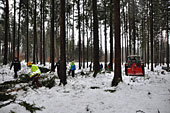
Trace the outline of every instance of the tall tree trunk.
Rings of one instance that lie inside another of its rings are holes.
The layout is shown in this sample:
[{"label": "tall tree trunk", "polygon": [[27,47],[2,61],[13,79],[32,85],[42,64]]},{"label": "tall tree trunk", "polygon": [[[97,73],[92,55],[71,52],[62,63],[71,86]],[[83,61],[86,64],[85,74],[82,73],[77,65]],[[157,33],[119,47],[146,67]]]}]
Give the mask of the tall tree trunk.
[{"label": "tall tree trunk", "polygon": [[18,22],[19,20],[18,27],[18,40],[17,53],[17,57],[19,60],[19,53],[20,41],[20,24],[21,12],[21,4],[22,0],[20,0],[19,5],[19,17]]},{"label": "tall tree trunk", "polygon": [[112,22],[112,12],[113,14],[112,9],[113,8],[112,5],[113,5],[112,0],[110,0],[110,6],[111,4],[110,9],[110,63],[109,67],[112,72],[113,70],[113,28],[112,25],[113,27]]},{"label": "tall tree trunk", "polygon": [[149,21],[148,23],[148,28],[147,41],[147,60],[148,68],[149,70],[149,66],[150,60],[149,62],[150,58],[150,43],[149,45],[150,40],[150,36],[149,33],[150,35],[149,26]]},{"label": "tall tree trunk", "polygon": [[[125,41],[125,45],[123,49],[122,50],[122,61],[123,59],[122,63],[123,65],[123,63],[126,58],[126,23],[125,10],[124,9],[125,5],[124,4],[125,4],[124,0],[123,0],[123,24],[124,22],[123,27],[123,32],[122,32],[124,35],[124,41],[122,36],[122,39],[124,43]],[[123,42],[122,45],[123,47]],[[124,55],[124,53],[125,53],[125,54]]]},{"label": "tall tree trunk", "polygon": [[0,54],[2,57],[2,46],[1,48],[2,44],[1,46],[1,40],[0,42]]},{"label": "tall tree trunk", "polygon": [[[126,23],[125,31],[126,33],[126,42],[125,40],[126,44],[125,43],[126,50],[126,60],[129,54],[128,39],[129,41],[128,36],[128,10],[127,10],[126,15],[125,23]],[[126,6],[126,10],[127,8],[128,9],[128,6]]]},{"label": "tall tree trunk", "polygon": [[[87,69],[88,67],[89,63],[88,65],[89,55],[89,44],[88,31],[88,16],[87,18],[88,14],[88,9],[86,4],[86,28],[87,40],[87,57],[86,55],[87,61]],[[87,3],[87,2],[86,1],[86,3]]]},{"label": "tall tree trunk", "polygon": [[[56,58],[57,62],[60,58],[59,59],[60,55],[59,57],[60,54],[59,51],[60,53],[60,45],[59,41],[60,43],[59,30],[59,23],[57,18],[56,29],[56,50],[55,48],[56,52]],[[57,14],[58,16],[58,12],[56,12]]]},{"label": "tall tree trunk", "polygon": [[6,65],[8,61],[7,62],[8,56],[8,38],[9,32],[8,34],[9,30],[8,27],[9,29],[9,4],[8,0],[6,0],[5,14],[5,33],[4,46],[4,54],[3,65]]},{"label": "tall tree trunk", "polygon": [[150,35],[151,49],[151,71],[154,71],[153,66],[153,7],[152,0],[150,0]]},{"label": "tall tree trunk", "polygon": [[14,0],[14,14],[13,27],[13,61],[15,57],[15,46],[16,44],[15,43],[16,31],[15,27],[16,29],[16,0]]},{"label": "tall tree trunk", "polygon": [[159,43],[161,43],[159,52],[160,58],[160,67],[162,64],[162,60],[163,56],[162,58],[163,52],[162,53],[163,49],[163,38],[162,29],[161,31],[161,42]]},{"label": "tall tree trunk", "polygon": [[114,16],[114,20],[115,34],[115,62],[114,73],[114,77],[112,82],[112,86],[117,86],[120,81],[122,81],[121,72],[121,51],[120,36],[120,0],[114,0],[114,14],[117,16]]},{"label": "tall tree trunk", "polygon": [[67,84],[66,77],[66,57],[65,42],[65,0],[60,0],[61,5],[61,9],[60,12],[61,10],[60,19],[60,41],[61,45],[60,48],[61,52],[60,50],[61,65],[60,70],[59,70],[61,75],[61,79],[60,79],[62,84],[64,85]]},{"label": "tall tree trunk", "polygon": [[88,32],[88,28],[86,28],[87,38],[87,57],[86,55],[87,61],[87,69],[88,67],[89,63],[88,65],[89,57],[89,45]]},{"label": "tall tree trunk", "polygon": [[68,61],[70,60],[69,57],[70,57],[69,52],[69,24],[68,20],[69,22],[69,17],[68,4],[69,4],[68,0],[66,2],[67,5],[65,6],[67,6],[66,11],[67,18],[66,16],[67,19],[66,20],[67,23],[66,24],[67,28],[66,26],[66,41],[67,39],[66,44],[66,61],[70,62]]},{"label": "tall tree trunk", "polygon": [[[142,35],[144,39],[143,42],[144,42],[143,47],[144,45],[143,49],[144,47],[144,54],[143,52],[144,56],[144,63],[146,67],[146,61],[147,55],[146,51],[147,53],[147,43],[146,30],[144,29],[147,29],[145,25],[146,18],[145,14],[143,14],[144,18],[143,17],[142,28],[143,33],[142,34],[144,35]],[[144,8],[143,7],[143,9],[144,9]]]},{"label": "tall tree trunk", "polygon": [[[141,34],[143,38],[141,43],[142,45],[142,57],[140,57],[144,60],[145,56],[144,58],[145,54],[144,56],[145,51],[144,53],[145,47],[144,48],[145,43],[144,40],[145,42],[144,31],[144,19],[142,17],[142,23],[140,24],[142,24],[141,28],[142,26],[141,30],[142,29],[141,33],[142,32]],[[144,15],[143,16],[144,18]],[[144,62],[144,63],[145,63],[146,62]]]},{"label": "tall tree trunk", "polygon": [[[146,68],[147,60],[147,24],[146,26],[147,20],[147,14],[144,13],[144,28],[143,26],[144,30],[144,34],[145,40],[145,46],[144,44],[145,48],[145,66]],[[147,0],[144,0],[145,5],[144,5],[143,9],[145,10],[146,7],[147,9],[146,8],[146,12],[148,8],[147,7]]]},{"label": "tall tree trunk", "polygon": [[[91,16],[91,64],[92,66],[93,58],[93,16]],[[91,70],[90,69],[90,71],[91,71]]]},{"label": "tall tree trunk", "polygon": [[71,56],[73,61],[74,59],[74,0],[73,3],[73,22],[72,35],[72,55]]},{"label": "tall tree trunk", "polygon": [[98,24],[97,9],[97,0],[93,0],[92,4],[93,2],[93,16],[94,20],[93,25],[94,36],[93,34],[94,38],[93,36],[94,40],[93,42],[94,48],[93,60],[94,62],[94,72],[93,77],[96,77],[98,72],[99,72],[100,68],[99,63],[99,43],[98,28]]},{"label": "tall tree trunk", "polygon": [[44,63],[42,61],[42,26],[43,22],[42,24],[43,18],[43,9],[42,11],[43,5],[43,0],[39,1],[41,2],[40,5],[40,64]]},{"label": "tall tree trunk", "polygon": [[133,53],[135,56],[136,52],[136,31],[135,18],[135,0],[133,0]]},{"label": "tall tree trunk", "polygon": [[84,37],[85,33],[84,26],[84,0],[83,1],[83,50],[82,54],[83,64],[83,68],[85,68],[85,46],[84,42],[85,38]]},{"label": "tall tree trunk", "polygon": [[45,54],[46,56],[45,51],[46,53],[45,48],[46,50],[45,43],[46,45],[45,40],[45,0],[43,0],[43,61],[44,67],[46,65],[45,62],[46,58]]},{"label": "tall tree trunk", "polygon": [[51,71],[55,72],[53,71],[55,71],[54,64],[54,0],[51,0],[51,8],[52,6],[51,11],[51,42],[50,46],[52,47],[50,47],[51,51],[50,49],[51,55],[51,59],[50,57],[51,63]]},{"label": "tall tree trunk", "polygon": [[2,57],[2,42],[0,40],[0,54]]},{"label": "tall tree trunk", "polygon": [[121,31],[122,31],[121,34],[121,62],[123,66],[123,33],[124,35],[123,28],[123,24],[122,22]]},{"label": "tall tree trunk", "polygon": [[164,66],[165,63],[165,53],[166,55],[165,51],[166,47],[165,49],[165,42],[163,40],[163,49],[162,53],[163,51],[162,57],[163,55],[162,62]]},{"label": "tall tree trunk", "polygon": [[79,36],[78,34],[79,38],[79,69],[81,69],[81,33],[80,26],[81,28],[80,19],[80,0],[78,0],[78,5],[77,3],[78,9],[78,26]]},{"label": "tall tree trunk", "polygon": [[122,8],[123,17],[122,28],[122,65],[124,61],[125,56],[124,58],[125,55],[123,54],[126,53],[126,47],[124,45],[124,41],[126,46],[126,40],[125,36],[126,38],[125,34],[126,36],[125,31],[125,16],[124,3],[125,5],[124,0],[122,0],[122,5],[123,3]]},{"label": "tall tree trunk", "polygon": [[36,10],[37,4],[37,0],[34,0],[34,39],[33,52],[33,62],[35,65],[36,55],[36,49],[37,39],[37,35],[36,22]]},{"label": "tall tree trunk", "polygon": [[166,57],[167,61],[166,59],[167,67],[168,69],[169,67],[169,31],[168,33],[169,25],[169,24],[168,20],[169,22],[168,18],[169,20],[168,15],[169,8],[168,10],[169,4],[168,5],[169,1],[167,1],[167,10],[166,8],[167,16],[166,14],[167,18],[167,28],[166,32],[167,36],[167,50],[166,48],[167,52],[167,56]]},{"label": "tall tree trunk", "polygon": [[[8,49],[9,47],[8,51],[9,57],[9,61],[12,61],[13,57],[12,59],[13,52],[12,54],[12,43],[11,32],[11,28],[10,27],[11,27],[9,23],[9,37],[8,46],[9,46]],[[10,20],[9,18],[9,22],[10,24]]]},{"label": "tall tree trunk", "polygon": [[[70,40],[72,39],[70,38],[69,38],[69,39],[68,43],[69,41],[68,45],[69,43],[68,48],[69,49],[68,52],[69,57],[68,57],[70,61],[72,61],[71,56],[72,55],[71,52],[72,42]],[[71,22],[70,19],[71,21],[70,14],[72,12],[69,12],[68,15],[68,20],[69,24],[67,25],[69,25],[68,30],[69,36],[70,37],[71,37],[71,25],[70,27]]]},{"label": "tall tree trunk", "polygon": [[[150,44],[149,46],[150,38],[150,29],[149,24],[150,26],[150,22],[149,19],[150,21],[149,17],[150,19],[149,14],[147,14],[147,29],[148,27],[147,32],[148,30],[147,38],[148,36],[147,41],[147,60],[148,68],[149,70],[149,65],[150,61],[149,63],[150,57],[149,58],[150,55],[150,51],[149,53],[150,49]],[[147,2],[147,13],[149,10],[149,2]]]},{"label": "tall tree trunk", "polygon": [[29,38],[28,40],[29,36],[29,0],[27,0],[27,15],[26,19],[27,23],[27,34],[26,41],[27,39],[26,43],[27,47],[26,56],[26,62],[30,61],[29,60]]},{"label": "tall tree trunk", "polygon": [[105,13],[104,24],[104,28],[105,42],[105,71],[107,68],[107,29],[106,22],[107,14],[106,5],[106,1],[104,1],[104,7]]},{"label": "tall tree trunk", "polygon": [[100,21],[99,24],[100,28],[99,26],[100,33],[99,31],[100,35],[99,38],[100,36],[100,41],[99,44],[100,42],[99,51],[99,63],[101,61],[102,55],[102,23]]},{"label": "tall tree trunk", "polygon": [[129,15],[128,19],[129,17],[129,53],[131,56],[132,52],[132,47],[131,43],[132,45],[131,40],[131,30],[132,32],[131,28],[132,30],[131,25],[131,12],[130,14],[131,10],[131,5],[130,0],[129,0],[128,11]]},{"label": "tall tree trunk", "polygon": [[[140,51],[139,44],[139,32],[138,28],[139,30],[138,26],[134,29],[136,29],[136,39],[135,44],[136,42],[135,47],[136,48],[135,51],[136,53],[135,54],[139,55],[139,49]],[[137,15],[136,14],[136,16],[137,16]],[[140,42],[141,44],[141,41]],[[136,45],[137,45],[137,46],[136,47]]]}]

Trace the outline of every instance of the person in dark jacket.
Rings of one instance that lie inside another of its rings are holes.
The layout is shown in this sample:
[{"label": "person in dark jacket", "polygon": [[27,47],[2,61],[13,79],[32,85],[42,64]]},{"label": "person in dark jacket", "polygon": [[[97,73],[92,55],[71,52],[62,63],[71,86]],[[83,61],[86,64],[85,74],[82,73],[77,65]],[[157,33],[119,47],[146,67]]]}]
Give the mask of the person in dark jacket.
[{"label": "person in dark jacket", "polygon": [[57,73],[60,80],[59,86],[60,84],[61,86],[61,77],[60,70],[61,64],[61,60],[58,60],[58,62],[56,62],[55,69],[57,66]]},{"label": "person in dark jacket", "polygon": [[92,63],[90,63],[89,68],[90,66],[90,71],[92,71]]},{"label": "person in dark jacket", "polygon": [[10,67],[10,71],[12,67],[14,67],[14,71],[15,75],[14,73],[14,78],[17,78],[18,77],[17,72],[18,71],[21,69],[21,65],[19,60],[17,59],[19,58],[14,58],[14,59]]},{"label": "person in dark jacket", "polygon": [[100,66],[100,70],[104,69],[103,68],[103,64],[101,62]]},{"label": "person in dark jacket", "polygon": [[55,69],[57,66],[57,73],[59,76],[60,64],[61,66],[61,61],[60,59],[57,63],[56,61]]}]

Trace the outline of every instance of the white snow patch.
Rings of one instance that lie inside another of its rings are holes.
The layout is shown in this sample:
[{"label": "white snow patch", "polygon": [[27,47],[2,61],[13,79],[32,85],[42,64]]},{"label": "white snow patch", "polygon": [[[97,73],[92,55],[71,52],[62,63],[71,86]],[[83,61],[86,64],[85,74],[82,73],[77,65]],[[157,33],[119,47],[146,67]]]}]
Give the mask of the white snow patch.
[{"label": "white snow patch", "polygon": [[[18,92],[12,93],[17,94],[16,102],[8,105],[4,107],[0,108],[0,113],[9,113],[11,110],[17,113],[30,113],[26,109],[18,104],[19,102],[24,101],[31,104],[35,104],[36,107],[45,107],[40,111],[36,111],[36,113],[85,113],[134,113],[150,113],[158,113],[158,109],[162,113],[170,113],[170,73],[166,72],[165,71],[165,75],[160,74],[162,70],[160,66],[156,67],[154,72],[148,71],[150,70],[145,69],[145,77],[132,77],[124,75],[124,69],[122,70],[123,74],[122,78],[123,82],[116,87],[111,87],[111,82],[114,76],[114,73],[104,73],[98,74],[96,78],[92,78],[92,73],[88,76],[84,76],[77,74],[75,78],[73,78],[70,76],[68,77],[66,86],[60,86],[56,85],[56,86],[50,89],[43,87],[34,90],[29,87],[27,91],[19,90]],[[9,65],[1,66],[0,73],[0,83],[3,83],[5,81],[13,80],[13,70],[9,70]],[[22,62],[22,68],[18,74],[29,73],[30,69],[26,67],[26,63]],[[79,73],[82,71],[80,70],[76,70],[76,73]],[[56,84],[60,83],[58,79],[56,79]],[[56,72],[51,74],[56,75]],[[115,91],[112,93],[108,91]],[[85,70],[88,71],[88,69]]]}]

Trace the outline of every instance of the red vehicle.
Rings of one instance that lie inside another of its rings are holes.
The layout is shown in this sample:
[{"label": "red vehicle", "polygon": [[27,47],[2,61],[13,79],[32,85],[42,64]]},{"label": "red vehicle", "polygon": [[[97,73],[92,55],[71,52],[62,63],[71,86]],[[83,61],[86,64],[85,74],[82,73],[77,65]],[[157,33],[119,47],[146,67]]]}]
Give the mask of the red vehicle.
[{"label": "red vehicle", "polygon": [[144,63],[141,62],[141,60],[140,56],[134,55],[130,55],[132,56],[128,56],[125,66],[125,73],[126,75],[139,76],[144,76],[145,72],[144,74]]}]

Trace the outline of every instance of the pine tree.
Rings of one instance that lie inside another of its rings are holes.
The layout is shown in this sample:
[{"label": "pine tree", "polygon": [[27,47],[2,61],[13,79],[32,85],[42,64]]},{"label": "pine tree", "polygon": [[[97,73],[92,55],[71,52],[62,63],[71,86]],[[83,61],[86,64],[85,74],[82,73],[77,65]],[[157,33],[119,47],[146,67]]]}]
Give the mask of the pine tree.
[{"label": "pine tree", "polygon": [[42,39],[43,41],[42,37],[43,39],[42,35],[42,31],[43,17],[43,0],[41,0],[40,3],[40,47],[39,45],[40,51],[40,64],[44,63],[42,61]]},{"label": "pine tree", "polygon": [[94,38],[93,36],[94,40],[93,42],[94,48],[94,53],[93,57],[94,65],[94,72],[93,77],[96,77],[98,72],[99,72],[100,68],[99,63],[99,44],[98,29],[98,24],[97,9],[97,0],[93,0],[92,4],[93,2],[93,16],[94,20],[93,25],[94,36],[93,34]]},{"label": "pine tree", "polygon": [[27,0],[27,5],[26,3],[27,11],[27,15],[26,19],[27,23],[27,30],[26,43],[27,47],[26,52],[26,62],[30,61],[29,60],[29,0]]},{"label": "pine tree", "polygon": [[117,16],[114,16],[114,20],[115,34],[115,60],[114,73],[114,77],[112,81],[112,86],[117,86],[120,81],[122,81],[121,72],[121,51],[120,36],[120,0],[114,0],[114,14]]},{"label": "pine tree", "polygon": [[9,4],[8,0],[6,0],[5,14],[5,35],[4,39],[5,37],[4,42],[4,54],[3,65],[5,65],[9,62],[7,62],[8,54],[8,42],[9,32],[9,28],[8,30],[9,26]]},{"label": "pine tree", "polygon": [[81,32],[80,27],[81,29],[80,16],[80,0],[78,0],[77,4],[78,12],[78,28],[79,36],[78,34],[79,40],[79,69],[81,69]]},{"label": "pine tree", "polygon": [[15,45],[15,40],[16,34],[15,36],[16,32],[16,28],[15,30],[16,26],[16,0],[14,0],[14,14],[13,27],[13,61],[15,57],[15,47],[16,43]]},{"label": "pine tree", "polygon": [[110,0],[110,63],[109,67],[112,72],[113,70],[113,30],[112,19],[112,15],[113,11],[112,13],[113,9],[112,11],[113,6],[112,8],[113,5],[112,0]]},{"label": "pine tree", "polygon": [[60,74],[61,78],[61,82],[63,85],[67,84],[66,77],[66,55],[65,51],[66,53],[65,48],[65,0],[60,0],[61,9],[60,20],[60,44],[61,42],[60,51],[61,49],[60,53],[61,63],[61,67],[60,68],[62,69],[59,70],[61,75]]},{"label": "pine tree", "polygon": [[151,49],[151,71],[155,71],[153,69],[153,7],[152,0],[150,0],[150,35]]},{"label": "pine tree", "polygon": [[136,12],[135,11],[135,0],[133,0],[133,11],[132,9],[133,13],[133,20],[132,18],[133,26],[132,24],[133,32],[133,53],[135,56],[136,52],[136,24],[135,19],[136,21],[135,16]]},{"label": "pine tree", "polygon": [[84,0],[83,1],[83,27],[82,25],[83,29],[83,38],[82,36],[83,40],[82,38],[83,44],[83,49],[82,54],[83,64],[83,68],[85,68],[85,27],[84,22],[85,18],[84,20],[85,16],[84,15],[85,10],[84,12],[84,7],[85,3]]},{"label": "pine tree", "polygon": [[45,67],[46,63],[45,65],[46,57],[46,53],[45,55],[46,49],[45,43],[46,45],[45,40],[46,42],[45,37],[45,8],[46,4],[45,6],[45,0],[43,0],[43,63]]},{"label": "pine tree", "polygon": [[169,70],[169,31],[168,33],[169,27],[169,20],[168,15],[169,17],[168,11],[169,13],[169,7],[168,9],[169,5],[169,1],[167,1],[167,10],[166,8],[167,15],[166,13],[167,21],[167,26],[166,30],[167,38],[167,50],[166,48],[167,52],[167,58],[166,56],[167,61],[166,64],[167,62],[167,67]]},{"label": "pine tree", "polygon": [[34,0],[34,29],[33,27],[34,31],[34,38],[33,51],[33,62],[35,65],[36,61],[35,63],[36,59],[36,58],[37,50],[36,52],[37,48],[36,49],[37,45],[37,31],[36,18],[37,12],[36,14],[37,4],[37,0]]},{"label": "pine tree", "polygon": [[51,71],[55,72],[53,71],[55,71],[54,64],[54,0],[51,0],[51,40],[50,49],[51,55],[50,53],[51,57],[50,59],[51,61]]},{"label": "pine tree", "polygon": [[19,16],[18,20],[19,24],[18,22],[18,40],[17,53],[17,57],[19,60],[19,54],[20,50],[19,52],[20,44],[20,34],[21,36],[20,32],[20,28],[21,14],[21,10],[22,0],[20,0],[19,5],[19,14],[18,18]]},{"label": "pine tree", "polygon": [[[149,55],[150,51],[149,52],[150,44],[149,46],[150,38],[150,32],[149,28],[150,29],[149,25],[150,25],[149,19],[150,17],[148,13],[147,16],[147,29],[148,27],[147,31],[148,29],[147,37],[147,59],[148,68],[149,70],[149,65],[150,61],[149,63],[150,56],[149,58],[150,53]],[[147,2],[147,11],[149,11],[149,2]]]},{"label": "pine tree", "polygon": [[128,14],[129,24],[129,55],[133,54],[132,53],[132,47],[131,44],[132,46],[131,39],[132,41],[131,36],[132,29],[131,24],[132,24],[131,19],[131,2],[130,1],[132,0],[129,0],[128,3],[128,10],[129,16]]},{"label": "pine tree", "polygon": [[106,24],[107,24],[106,20],[107,16],[106,3],[106,1],[104,1],[104,7],[105,13],[104,24],[104,28],[105,42],[105,69],[107,69],[107,28]]},{"label": "pine tree", "polygon": [[75,13],[74,9],[75,11],[74,7],[75,3],[74,2],[76,1],[73,0],[73,20],[72,33],[72,53],[71,57],[73,57],[70,59],[74,59],[74,55],[75,57],[74,52],[75,54],[74,49],[74,44],[75,46],[74,41],[74,11]]}]

